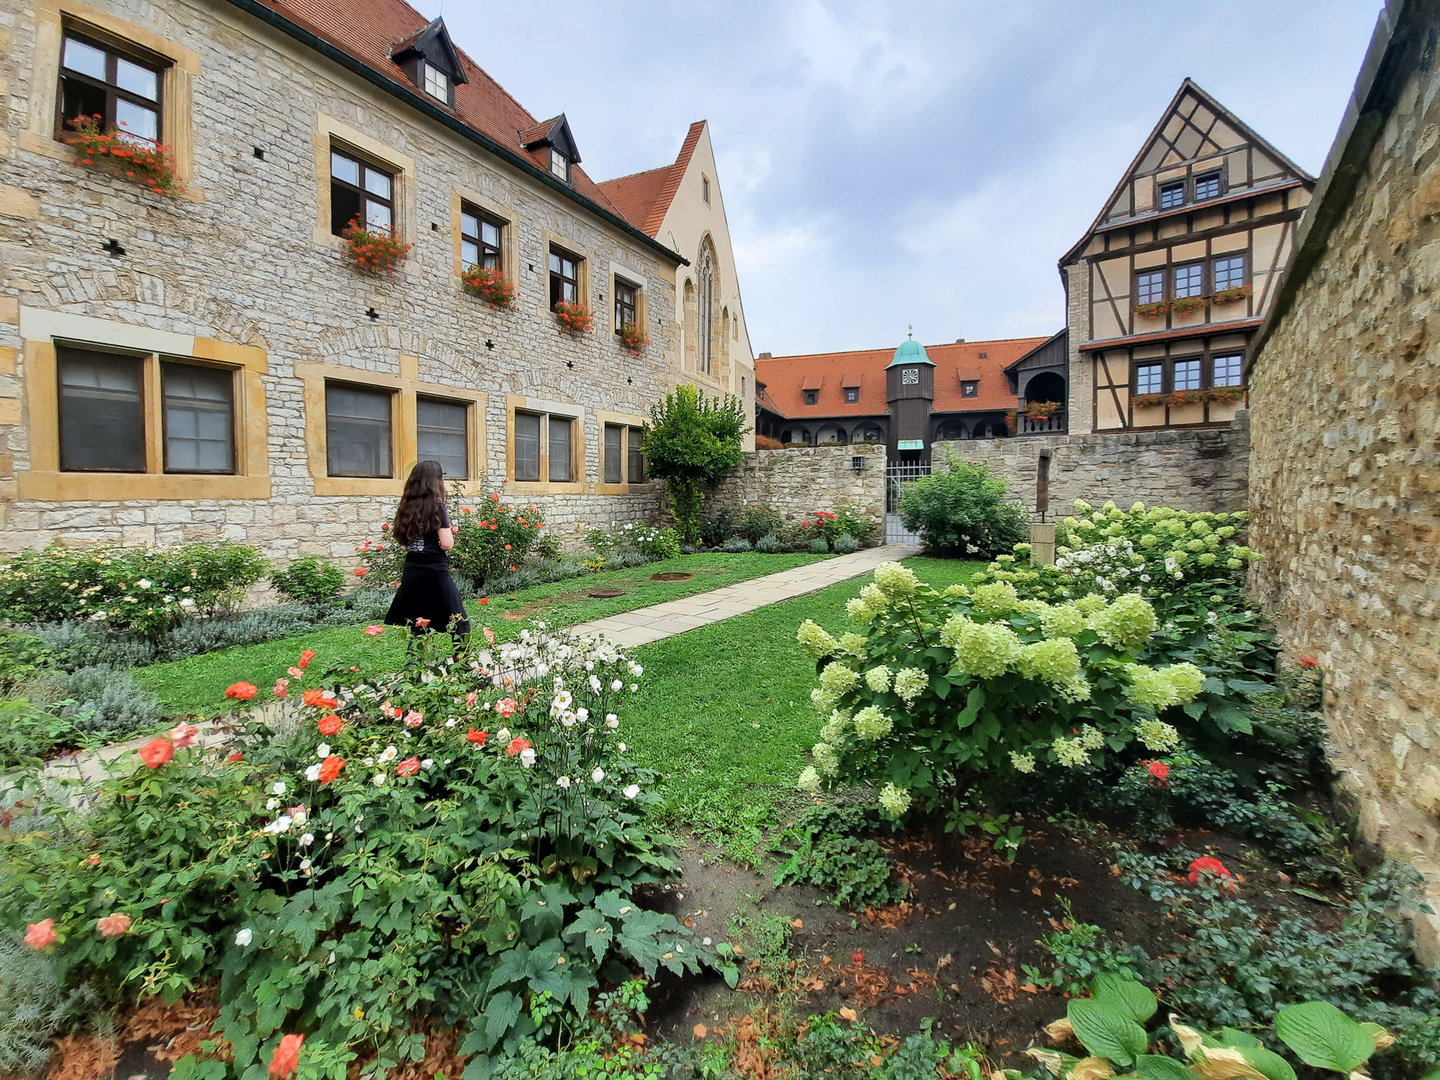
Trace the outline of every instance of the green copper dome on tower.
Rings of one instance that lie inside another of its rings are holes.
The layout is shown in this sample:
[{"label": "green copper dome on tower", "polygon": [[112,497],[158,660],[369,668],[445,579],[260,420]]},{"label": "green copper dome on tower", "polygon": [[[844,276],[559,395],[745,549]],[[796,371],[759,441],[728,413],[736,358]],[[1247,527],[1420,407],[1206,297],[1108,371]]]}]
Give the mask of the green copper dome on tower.
[{"label": "green copper dome on tower", "polygon": [[897,349],[891,362],[886,368],[919,364],[927,364],[934,367],[934,362],[930,360],[922,344],[914,340],[912,333]]}]

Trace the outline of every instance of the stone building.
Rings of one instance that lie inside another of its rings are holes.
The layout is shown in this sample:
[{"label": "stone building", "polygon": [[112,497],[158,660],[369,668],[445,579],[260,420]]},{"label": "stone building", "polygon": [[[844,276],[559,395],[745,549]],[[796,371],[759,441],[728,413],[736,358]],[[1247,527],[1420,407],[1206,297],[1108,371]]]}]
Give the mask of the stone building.
[{"label": "stone building", "polygon": [[1047,341],[1041,337],[923,346],[911,338],[897,348],[775,357],[763,353],[756,363],[756,374],[762,389],[757,408],[756,431],[783,443],[817,445],[869,442],[887,443],[890,460],[928,460],[933,441],[1003,437],[1009,432],[1017,402],[1007,369]]},{"label": "stone building", "polygon": [[[1257,591],[1274,618],[1290,660],[1314,658],[1323,673],[1333,757],[1359,807],[1362,837],[1394,854],[1410,857],[1431,876],[1431,906],[1440,911],[1440,546],[1440,65],[1436,63],[1440,1],[1390,0],[1382,12],[1340,129],[1298,233],[1296,253],[1249,359],[1252,438],[1250,543],[1267,557],[1252,570]],[[1440,956],[1440,920],[1417,916],[1420,943],[1431,964]]]},{"label": "stone building", "polygon": [[1229,423],[1246,400],[1241,368],[1245,349],[1275,297],[1280,274],[1293,251],[1295,227],[1313,188],[1313,179],[1188,78],[1177,92],[1089,230],[1059,261],[1067,296],[1068,361],[1062,368],[1056,355],[1046,374],[1068,378],[1069,432],[1076,433]]},{"label": "stone building", "polygon": [[[198,6],[174,0],[2,0],[0,79],[10,99],[0,143],[0,548],[49,542],[167,543],[223,537],[246,540],[283,559],[300,551],[344,556],[387,515],[413,461],[437,457],[451,476],[542,508],[563,539],[590,524],[657,515],[662,493],[645,479],[635,434],[655,399],[696,375],[679,315],[675,273],[696,274],[668,239],[640,229],[583,171],[578,139],[563,115],[539,122],[451,41],[441,19],[430,22],[399,0],[222,0]],[[183,191],[169,197],[116,172],[88,166],[67,141],[74,114],[98,115],[140,145],[163,142]],[[393,275],[358,271],[347,263],[344,230],[354,220],[412,246]],[[713,353],[721,375],[747,379],[733,263],[715,287],[731,338]],[[461,289],[462,274],[473,265],[499,274],[516,289],[512,306],[495,307]],[[590,333],[565,332],[551,309],[561,299],[595,311]],[[632,354],[615,331],[621,320],[636,320],[650,341]]]},{"label": "stone building", "polygon": [[[673,250],[684,254],[691,264],[677,274],[674,315],[678,327],[681,368],[685,380],[710,393],[732,394],[742,399],[748,416],[753,414],[755,394],[754,361],[740,293],[738,277],[708,122],[699,120],[690,126],[674,163],[601,183],[600,189],[629,221]],[[754,431],[746,433],[746,449],[754,449]]]}]

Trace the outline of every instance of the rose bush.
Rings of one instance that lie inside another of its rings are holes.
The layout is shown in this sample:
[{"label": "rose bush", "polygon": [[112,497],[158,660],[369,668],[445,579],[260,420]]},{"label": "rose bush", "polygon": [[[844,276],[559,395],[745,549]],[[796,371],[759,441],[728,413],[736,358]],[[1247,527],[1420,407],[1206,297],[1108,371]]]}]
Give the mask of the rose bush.
[{"label": "rose bush", "polygon": [[[182,726],[79,799],[36,799],[33,820],[7,832],[0,851],[0,919],[14,933],[28,931],[72,981],[88,979],[115,995],[158,992],[170,999],[219,976],[220,1033],[233,1049],[236,1075],[262,1080],[284,1037],[305,1034],[328,1053],[366,1057],[365,1076],[423,1057],[424,1037],[413,1026],[420,1014],[469,1031],[462,1052],[474,1055],[471,1076],[484,1075],[491,1055],[526,1038],[546,1039],[585,1013],[596,988],[660,968],[691,975],[707,962],[735,971],[669,915],[642,906],[635,889],[676,875],[673,844],[647,821],[654,776],[629,761],[619,716],[643,669],[609,644],[542,633],[509,643],[461,654],[419,643],[414,663],[398,674],[307,689],[250,718],[236,747],[202,748]],[[544,994],[557,1005],[550,1013],[532,1008]]]},{"label": "rose bush", "polygon": [[1109,601],[1093,596],[1060,605],[1021,599],[1009,582],[950,587],[941,593],[918,581],[908,567],[883,563],[846,612],[865,630],[836,638],[807,619],[797,639],[817,664],[819,679],[811,700],[826,722],[799,785],[810,790],[861,779],[881,785],[880,803],[892,817],[905,813],[913,798],[938,799],[957,788],[991,785],[1050,764],[1073,768],[1144,749],[1154,753],[1172,750],[1195,722],[1180,708],[1202,692],[1205,676],[1190,662],[1151,667],[1139,661],[1158,623],[1152,607],[1132,593]]}]

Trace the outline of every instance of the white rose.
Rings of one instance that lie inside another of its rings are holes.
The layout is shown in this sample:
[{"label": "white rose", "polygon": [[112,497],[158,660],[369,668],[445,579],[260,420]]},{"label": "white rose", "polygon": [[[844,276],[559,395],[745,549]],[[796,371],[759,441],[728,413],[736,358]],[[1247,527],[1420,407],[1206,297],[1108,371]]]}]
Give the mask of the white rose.
[{"label": "white rose", "polygon": [[641,788],[636,784],[631,784],[624,789],[623,793],[626,798],[633,800],[639,795]]},{"label": "white rose", "polygon": [[599,783],[603,781],[606,775],[603,768],[597,767],[592,771],[592,782]]},{"label": "white rose", "polygon": [[318,757],[322,760],[330,756],[331,749],[328,743],[321,742],[318,746],[316,752]]},{"label": "white rose", "polygon": [[252,929],[247,927],[236,933],[234,941],[236,945],[243,948],[250,946],[253,940],[253,933]]},{"label": "white rose", "polygon": [[272,794],[279,796],[285,795],[287,791],[287,785],[282,781],[276,781],[272,787]]}]

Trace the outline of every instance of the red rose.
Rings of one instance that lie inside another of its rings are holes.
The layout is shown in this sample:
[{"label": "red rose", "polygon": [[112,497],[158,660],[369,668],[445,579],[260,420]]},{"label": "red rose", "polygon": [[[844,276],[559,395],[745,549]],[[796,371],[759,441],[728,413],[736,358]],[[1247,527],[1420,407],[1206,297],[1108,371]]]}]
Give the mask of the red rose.
[{"label": "red rose", "polygon": [[384,625],[378,624],[373,624],[367,627],[363,632],[366,636],[377,636],[383,633],[386,629]]},{"label": "red rose", "polygon": [[241,681],[233,684],[226,689],[224,696],[231,699],[244,700],[249,700],[254,697],[257,692],[257,687],[250,683]]},{"label": "red rose", "polygon": [[430,627],[431,620],[427,618],[419,617],[414,620],[415,626],[422,629]]},{"label": "red rose", "polygon": [[327,784],[337,778],[343,769],[346,763],[345,759],[332,754],[322,762],[318,776],[319,781],[322,785]]},{"label": "red rose", "polygon": [[174,746],[168,739],[156,737],[139,750],[139,754],[147,767],[155,769],[167,763],[173,758]]},{"label": "red rose", "polygon": [[1166,763],[1159,761],[1152,761],[1147,764],[1148,772],[1156,781],[1161,786],[1167,786],[1170,768]]},{"label": "red rose", "polygon": [[413,756],[398,764],[396,768],[397,775],[404,776],[414,775],[419,770],[420,766],[418,756]]},{"label": "red rose", "polygon": [[472,727],[470,727],[466,735],[466,740],[483,746],[488,738],[488,732],[484,731],[480,731]]},{"label": "red rose", "polygon": [[303,671],[307,668],[310,662],[317,654],[314,650],[305,649],[302,653],[297,666]]},{"label": "red rose", "polygon": [[367,568],[361,567],[357,567],[354,571],[354,576],[361,577],[365,576],[368,572]]},{"label": "red rose", "polygon": [[1303,668],[1314,668],[1318,666],[1317,661],[1312,658],[1306,657],[1298,660],[1298,665]]},{"label": "red rose", "polygon": [[305,1037],[299,1034],[290,1034],[283,1037],[274,1052],[269,1068],[269,1075],[273,1078],[283,1077],[294,1071],[298,1065],[299,1053]]},{"label": "red rose", "polygon": [[516,737],[511,740],[506,750],[507,755],[514,757],[523,751],[531,748],[531,743],[526,739],[522,737]]},{"label": "red rose", "polygon": [[340,731],[343,726],[343,721],[337,715],[331,714],[320,719],[318,723],[318,729],[321,734],[328,737],[336,735]]}]

